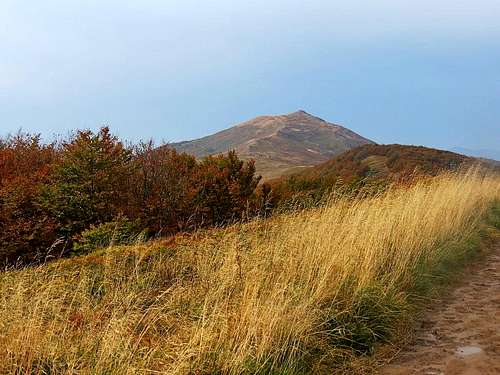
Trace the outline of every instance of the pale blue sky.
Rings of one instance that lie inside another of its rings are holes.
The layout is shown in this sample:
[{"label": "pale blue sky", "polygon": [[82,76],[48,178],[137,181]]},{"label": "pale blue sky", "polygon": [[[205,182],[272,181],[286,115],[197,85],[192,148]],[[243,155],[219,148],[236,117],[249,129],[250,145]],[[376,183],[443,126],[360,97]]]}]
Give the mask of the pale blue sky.
[{"label": "pale blue sky", "polygon": [[225,0],[118,0],[113,1],[81,0],[0,0],[0,136],[21,128],[27,131],[40,132],[47,138],[78,128],[95,128],[106,123],[122,137],[132,140],[151,137],[171,141],[200,137],[261,114],[286,113],[301,109],[350,128],[378,142],[417,144],[445,148],[455,147],[500,149],[500,0],[419,0],[338,1],[332,0],[245,1]]}]

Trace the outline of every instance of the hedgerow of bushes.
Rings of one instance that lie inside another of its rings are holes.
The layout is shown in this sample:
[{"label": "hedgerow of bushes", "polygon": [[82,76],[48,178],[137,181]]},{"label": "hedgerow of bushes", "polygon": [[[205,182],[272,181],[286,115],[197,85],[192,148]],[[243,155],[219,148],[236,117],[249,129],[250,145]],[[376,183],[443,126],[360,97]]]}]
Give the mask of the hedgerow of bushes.
[{"label": "hedgerow of bushes", "polygon": [[152,236],[165,235],[207,226],[222,225],[261,212],[262,200],[256,192],[260,177],[256,176],[254,161],[242,162],[234,152],[198,160],[193,156],[179,153],[166,145],[157,147],[151,142],[127,146],[111,133],[106,126],[97,132],[79,131],[67,140],[46,144],[36,135],[20,133],[0,140],[0,265],[37,262],[75,252],[83,252],[118,241],[123,242],[138,233],[148,233]]}]

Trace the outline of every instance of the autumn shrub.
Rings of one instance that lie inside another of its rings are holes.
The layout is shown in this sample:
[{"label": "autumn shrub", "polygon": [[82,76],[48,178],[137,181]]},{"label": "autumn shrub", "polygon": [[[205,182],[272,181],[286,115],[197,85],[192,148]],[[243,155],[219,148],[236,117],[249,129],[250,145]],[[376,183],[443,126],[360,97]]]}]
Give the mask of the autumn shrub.
[{"label": "autumn shrub", "polygon": [[128,184],[130,188],[130,205],[127,212],[128,216],[138,219],[155,235],[167,234],[189,229],[193,222],[194,201],[198,193],[198,183],[194,179],[198,166],[198,162],[193,156],[178,152],[167,145],[157,147],[151,142],[141,143],[133,147],[133,164],[134,174],[130,176]]},{"label": "autumn shrub", "polygon": [[255,193],[259,180],[255,175],[255,169],[253,161],[245,162],[239,159],[234,151],[224,155],[210,156],[197,161],[193,156],[178,152],[167,145],[156,147],[151,143],[140,144],[134,148],[134,168],[136,172],[132,177],[131,183],[133,208],[128,216],[140,219],[155,234],[167,234],[214,225],[220,225],[243,218],[249,208],[256,204]]},{"label": "autumn shrub", "polygon": [[126,209],[128,203],[127,186],[128,178],[133,172],[131,165],[131,153],[116,137],[111,134],[108,128],[104,127],[97,134],[90,131],[80,131],[72,138],[62,144],[60,159],[52,166],[53,170],[48,183],[44,188],[42,199],[43,206],[60,225],[60,234],[70,238],[93,224],[103,223],[111,220]]},{"label": "autumn shrub", "polygon": [[59,157],[56,143],[48,144],[43,144],[39,135],[19,133],[0,140],[0,264],[11,263],[23,259],[29,262],[44,258],[51,247],[57,239],[58,224],[56,220],[45,212],[40,203],[41,192],[49,177],[51,166]]},{"label": "autumn shrub", "polygon": [[226,155],[211,156],[204,158],[200,163],[195,179],[198,189],[195,201],[194,214],[198,224],[215,225],[237,221],[243,218],[247,213],[254,198],[254,193],[261,178],[255,176],[255,165],[253,161],[245,162],[239,159],[235,151],[231,151]]}]

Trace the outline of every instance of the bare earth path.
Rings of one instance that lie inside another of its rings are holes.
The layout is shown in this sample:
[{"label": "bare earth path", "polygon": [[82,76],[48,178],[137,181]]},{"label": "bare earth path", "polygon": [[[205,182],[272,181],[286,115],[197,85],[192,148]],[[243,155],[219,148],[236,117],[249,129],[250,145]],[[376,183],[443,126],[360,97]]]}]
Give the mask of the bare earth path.
[{"label": "bare earth path", "polygon": [[393,362],[381,370],[380,374],[393,375],[422,374],[467,375],[481,375],[500,374],[500,243],[481,264],[471,269],[463,282],[446,298],[442,302],[440,307],[434,308],[425,314],[421,325],[416,334],[414,343],[398,355]]}]

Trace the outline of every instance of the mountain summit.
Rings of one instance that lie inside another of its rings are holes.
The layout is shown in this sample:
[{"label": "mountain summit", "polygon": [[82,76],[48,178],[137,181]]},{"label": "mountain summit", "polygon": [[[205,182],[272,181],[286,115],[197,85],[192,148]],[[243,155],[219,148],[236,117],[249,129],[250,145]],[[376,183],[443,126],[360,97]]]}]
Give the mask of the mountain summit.
[{"label": "mountain summit", "polygon": [[316,165],[352,148],[373,142],[339,125],[327,122],[304,111],[300,110],[286,115],[268,116],[260,116],[232,127],[223,131],[199,139],[171,144],[175,149],[200,157],[227,152],[234,149],[242,159],[255,159],[257,171],[265,179],[273,178],[297,169]]}]

